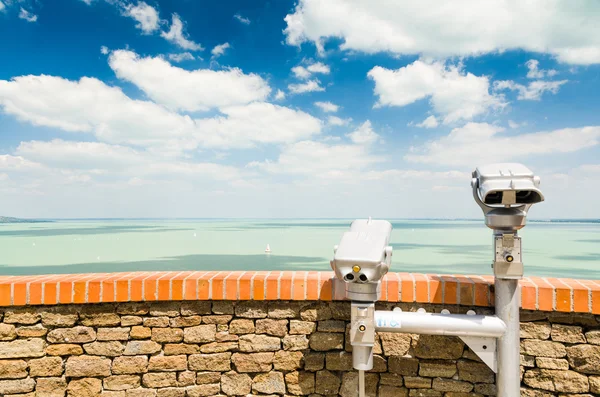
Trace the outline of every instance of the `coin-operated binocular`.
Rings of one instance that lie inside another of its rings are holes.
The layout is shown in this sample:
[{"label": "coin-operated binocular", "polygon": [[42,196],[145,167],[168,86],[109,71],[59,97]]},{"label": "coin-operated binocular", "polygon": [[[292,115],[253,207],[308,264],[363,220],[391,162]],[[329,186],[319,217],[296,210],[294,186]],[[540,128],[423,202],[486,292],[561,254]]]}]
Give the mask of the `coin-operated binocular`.
[{"label": "coin-operated binocular", "polygon": [[472,186],[474,199],[483,211],[486,225],[494,231],[494,258],[493,265],[495,277],[504,278],[521,278],[523,274],[523,266],[521,258],[521,239],[517,235],[517,231],[525,226],[527,214],[532,205],[545,199],[539,187],[541,179],[523,165],[514,163],[501,163],[477,167],[473,173]]}]

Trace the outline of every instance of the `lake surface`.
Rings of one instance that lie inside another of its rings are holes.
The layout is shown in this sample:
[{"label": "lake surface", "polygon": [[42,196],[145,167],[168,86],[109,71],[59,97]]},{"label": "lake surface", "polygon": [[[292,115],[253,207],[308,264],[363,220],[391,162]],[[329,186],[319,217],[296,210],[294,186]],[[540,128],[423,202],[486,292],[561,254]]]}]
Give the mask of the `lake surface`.
[{"label": "lake surface", "polygon": [[[333,255],[333,247],[348,228],[351,220],[107,220],[55,221],[50,223],[0,224],[0,274],[5,275],[133,271],[146,270],[330,270],[329,261]],[[394,229],[391,240],[394,250],[392,271],[400,271],[445,274],[492,274],[490,266],[492,258],[492,233],[481,221],[417,220],[392,220]],[[531,222],[519,233],[523,238],[523,257],[526,275],[600,279],[600,221],[580,222]],[[267,244],[271,246],[272,254],[263,253]]]}]

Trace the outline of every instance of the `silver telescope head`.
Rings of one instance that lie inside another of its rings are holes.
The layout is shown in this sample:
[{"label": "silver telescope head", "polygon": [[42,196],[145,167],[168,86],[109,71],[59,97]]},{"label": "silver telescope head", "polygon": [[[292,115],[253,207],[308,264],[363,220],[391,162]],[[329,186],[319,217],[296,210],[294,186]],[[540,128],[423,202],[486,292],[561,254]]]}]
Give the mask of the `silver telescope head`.
[{"label": "silver telescope head", "polygon": [[369,220],[359,219],[351,223],[350,231],[344,233],[340,242],[334,249],[334,258],[331,262],[331,266],[337,277],[345,282],[347,299],[359,301],[377,301],[380,281],[388,271],[391,264],[392,247],[388,246],[392,228],[390,222],[382,220]]},{"label": "silver telescope head", "polygon": [[473,178],[471,182],[473,193],[473,197],[484,213],[487,226],[495,230],[516,231],[525,226],[527,213],[530,207],[534,204],[544,201],[544,196],[539,188],[540,178],[522,164],[514,163],[500,163],[477,167],[472,174]]}]

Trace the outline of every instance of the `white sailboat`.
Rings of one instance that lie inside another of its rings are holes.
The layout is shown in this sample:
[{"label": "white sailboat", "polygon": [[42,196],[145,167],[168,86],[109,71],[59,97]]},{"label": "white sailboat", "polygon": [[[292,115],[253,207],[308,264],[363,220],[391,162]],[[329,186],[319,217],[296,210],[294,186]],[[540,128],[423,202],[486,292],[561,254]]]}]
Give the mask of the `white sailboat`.
[{"label": "white sailboat", "polygon": [[271,253],[271,249],[269,244],[267,244],[265,251],[265,253]]}]

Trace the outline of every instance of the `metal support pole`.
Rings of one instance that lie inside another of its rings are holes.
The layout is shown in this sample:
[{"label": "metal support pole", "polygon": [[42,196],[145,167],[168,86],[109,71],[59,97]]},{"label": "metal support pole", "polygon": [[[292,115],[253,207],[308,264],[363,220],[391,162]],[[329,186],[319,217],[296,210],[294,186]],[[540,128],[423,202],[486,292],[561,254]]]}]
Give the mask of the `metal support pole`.
[{"label": "metal support pole", "polygon": [[497,346],[498,360],[497,385],[498,397],[512,397],[520,395],[520,322],[519,318],[520,292],[517,279],[503,279],[495,277],[495,306],[496,314],[506,325],[506,330],[504,334],[499,337]]},{"label": "metal support pole", "polygon": [[359,397],[365,397],[365,374],[364,370],[359,370],[358,373],[358,382],[359,394],[358,392]]}]

